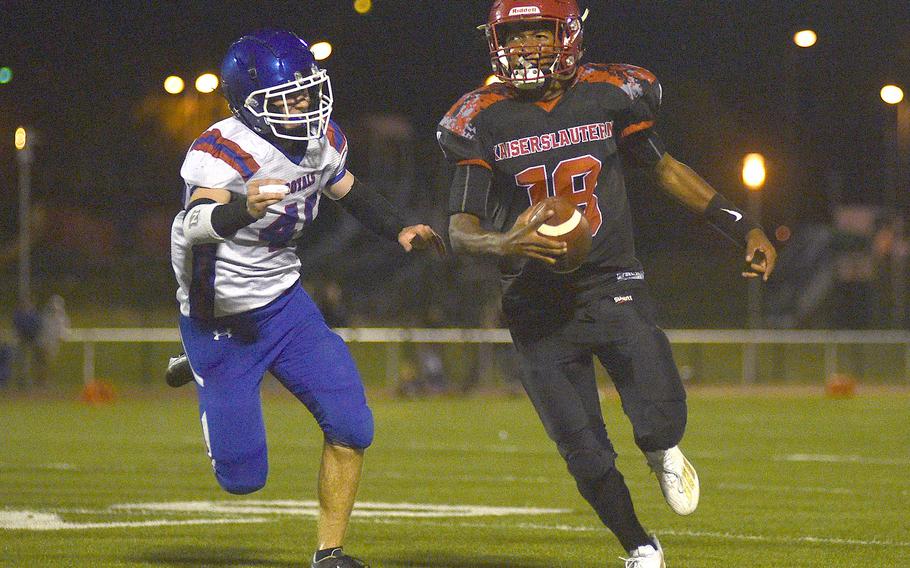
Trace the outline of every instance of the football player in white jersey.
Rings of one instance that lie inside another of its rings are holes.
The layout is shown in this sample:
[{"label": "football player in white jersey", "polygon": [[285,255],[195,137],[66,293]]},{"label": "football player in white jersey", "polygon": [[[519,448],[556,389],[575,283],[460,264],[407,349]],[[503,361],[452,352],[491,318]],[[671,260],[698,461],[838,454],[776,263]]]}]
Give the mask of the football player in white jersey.
[{"label": "football player in white jersey", "polygon": [[223,90],[234,115],[213,125],[193,143],[180,170],[186,184],[185,209],[176,216],[172,228],[172,263],[179,286],[180,329],[186,355],[186,375],[195,379],[203,432],[217,480],[226,491],[241,495],[263,488],[268,471],[266,441],[259,390],[264,373],[269,370],[317,419],[325,438],[318,484],[319,510],[314,568],[357,568],[366,564],[344,553],[342,545],[360,478],[364,451],[373,440],[373,420],[358,371],[342,339],[328,328],[319,310],[299,284],[300,262],[295,252],[295,237],[317,216],[323,196],[336,201],[377,234],[398,242],[405,251],[428,248],[445,251],[441,238],[429,225],[406,225],[389,202],[346,170],[347,142],[340,128],[330,119],[333,99],[329,76],[317,66],[307,44],[289,31],[264,30],[241,38],[230,46],[221,68]]}]

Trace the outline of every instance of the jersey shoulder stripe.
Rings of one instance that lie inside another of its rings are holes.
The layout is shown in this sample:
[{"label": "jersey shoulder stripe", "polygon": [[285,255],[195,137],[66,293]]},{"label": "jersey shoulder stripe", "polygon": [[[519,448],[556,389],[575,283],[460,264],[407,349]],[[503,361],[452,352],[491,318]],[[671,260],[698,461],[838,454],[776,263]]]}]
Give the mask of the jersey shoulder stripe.
[{"label": "jersey shoulder stripe", "polygon": [[643,68],[626,64],[599,64],[589,63],[580,67],[578,74],[578,83],[608,83],[620,88],[632,99],[641,96],[644,82],[650,85],[658,84],[657,76]]},{"label": "jersey shoulder stripe", "polygon": [[439,123],[441,127],[466,138],[473,138],[475,134],[472,122],[482,111],[504,100],[515,98],[515,90],[501,83],[495,83],[477,89],[465,95],[457,101]]},{"label": "jersey shoulder stripe", "polygon": [[341,129],[334,121],[330,120],[326,132],[326,137],[331,145],[339,154],[343,153],[347,146],[347,141],[346,137]]},{"label": "jersey shoulder stripe", "polygon": [[643,121],[632,124],[623,129],[620,134],[620,138],[623,139],[630,135],[653,127],[655,123],[653,120],[646,120],[648,121]]},{"label": "jersey shoulder stripe", "polygon": [[244,181],[248,181],[261,167],[252,155],[244,150],[235,142],[223,136],[221,130],[216,128],[204,132],[194,143],[191,149],[207,153],[224,162],[240,174]]}]

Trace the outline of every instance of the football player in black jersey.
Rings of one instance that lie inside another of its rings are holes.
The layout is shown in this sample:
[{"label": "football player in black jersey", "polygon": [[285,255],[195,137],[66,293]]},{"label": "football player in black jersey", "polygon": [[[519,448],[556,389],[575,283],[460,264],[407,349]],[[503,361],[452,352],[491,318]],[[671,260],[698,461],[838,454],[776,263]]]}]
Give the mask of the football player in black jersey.
[{"label": "football player in black jersey", "polygon": [[[672,510],[685,516],[696,509],[700,491],[695,470],[679,449],[687,418],[686,398],[666,336],[656,324],[641,265],[635,256],[632,227],[623,171],[630,168],[651,168],[659,186],[745,248],[746,276],[768,278],[774,267],[777,253],[761,228],[693,171],[669,155],[654,128],[662,90],[655,76],[643,68],[620,64],[581,64],[583,18],[575,0],[496,0],[485,27],[494,72],[501,81],[463,96],[441,120],[437,135],[446,156],[457,165],[449,200],[451,244],[457,252],[501,258],[504,312],[513,340],[527,367],[522,382],[549,436],[555,443],[581,493],[630,554],[627,566],[646,568],[665,566],[659,542],[645,532],[636,516],[625,480],[615,466],[616,454],[605,428],[594,375],[593,356],[597,356],[612,378],[634,430],[635,441],[645,455]],[[549,270],[567,248],[536,233],[552,211],[533,211],[533,205],[550,196],[568,196],[585,213],[594,238],[588,259],[571,274]]]}]

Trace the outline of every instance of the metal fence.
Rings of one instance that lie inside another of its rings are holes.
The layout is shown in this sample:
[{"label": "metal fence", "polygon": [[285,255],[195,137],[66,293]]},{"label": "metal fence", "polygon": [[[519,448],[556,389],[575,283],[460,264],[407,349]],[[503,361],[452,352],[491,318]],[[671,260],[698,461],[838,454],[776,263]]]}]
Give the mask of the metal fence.
[{"label": "metal fence", "polygon": [[[838,348],[850,345],[895,345],[903,349],[903,371],[901,379],[910,384],[910,332],[885,330],[880,331],[774,330],[666,330],[669,339],[673,345],[738,345],[742,351],[742,384],[751,384],[756,381],[758,365],[757,348],[761,345],[816,345],[822,353],[822,376],[830,377],[839,371]],[[337,328],[336,332],[348,343],[386,344],[385,371],[388,384],[393,384],[397,379],[399,364],[399,349],[402,344],[415,343],[460,344],[507,344],[512,342],[507,329],[439,328]],[[95,378],[95,346],[100,343],[180,343],[179,331],[175,328],[85,328],[69,330],[65,342],[83,345],[83,379],[87,382]]]}]

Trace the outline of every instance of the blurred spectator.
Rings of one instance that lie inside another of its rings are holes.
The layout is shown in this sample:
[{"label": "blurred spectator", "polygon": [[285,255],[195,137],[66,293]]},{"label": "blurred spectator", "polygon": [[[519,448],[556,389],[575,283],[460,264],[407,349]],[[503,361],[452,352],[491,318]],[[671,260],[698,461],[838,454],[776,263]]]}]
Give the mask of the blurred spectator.
[{"label": "blurred spectator", "polygon": [[831,227],[824,225],[806,225],[795,230],[786,247],[782,249],[775,275],[765,286],[765,321],[772,328],[787,328],[812,327],[814,321],[816,326],[830,327],[827,313],[820,314],[836,283],[834,243],[835,236]]},{"label": "blurred spectator", "polygon": [[0,341],[0,389],[9,383],[12,373],[12,366],[14,357],[14,353],[12,347],[6,343]]},{"label": "blurred spectator", "polygon": [[37,342],[38,347],[41,351],[46,365],[50,366],[57,358],[60,343],[68,331],[70,323],[65,307],[65,301],[60,295],[54,294],[43,307],[41,314],[41,324]]},{"label": "blurred spectator", "polygon": [[883,211],[875,207],[859,205],[839,206],[835,214],[836,293],[831,322],[833,328],[862,329],[887,327],[892,315],[890,311],[897,299],[893,295],[904,292],[893,289],[892,277],[893,259],[898,257],[900,250],[900,222],[896,219],[885,215]]},{"label": "blurred spectator", "polygon": [[[450,382],[444,361],[443,345],[435,343],[417,343],[414,348],[414,360],[406,362],[402,366],[399,387],[399,394],[406,397],[412,397],[443,394],[450,391]],[[435,303],[427,307],[423,320],[424,327],[441,327],[446,321],[441,307]]]},{"label": "blurred spectator", "polygon": [[18,373],[20,385],[26,387],[34,385],[43,386],[46,381],[47,373],[47,368],[43,352],[38,346],[38,339],[41,333],[42,325],[42,318],[40,313],[31,301],[27,299],[20,302],[13,315],[13,324],[18,343]]},{"label": "blurred spectator", "polygon": [[835,208],[834,223],[830,226],[817,225],[802,227],[797,230],[782,253],[776,274],[766,287],[766,318],[769,326],[790,328],[821,327],[845,329],[860,329],[898,327],[904,324],[907,299],[906,268],[910,245],[904,236],[901,219],[884,214],[879,208],[862,205],[846,205]]}]

